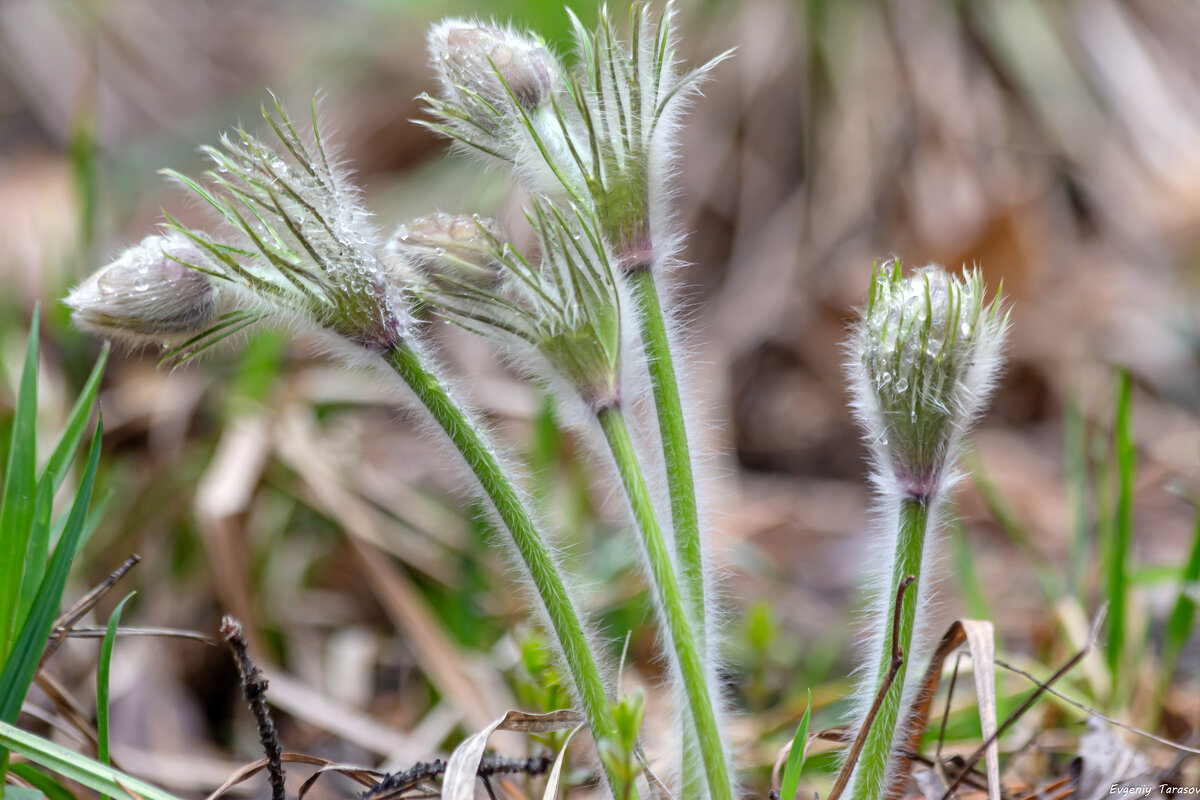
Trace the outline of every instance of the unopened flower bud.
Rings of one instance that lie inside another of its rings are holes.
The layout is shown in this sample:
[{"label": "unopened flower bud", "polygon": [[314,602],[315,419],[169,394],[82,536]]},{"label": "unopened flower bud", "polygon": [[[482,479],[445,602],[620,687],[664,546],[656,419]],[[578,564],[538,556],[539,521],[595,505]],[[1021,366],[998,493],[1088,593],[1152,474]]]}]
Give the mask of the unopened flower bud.
[{"label": "unopened flower bud", "polygon": [[923,498],[935,492],[962,432],[971,425],[992,390],[1008,321],[997,300],[986,304],[984,284],[977,270],[951,276],[937,266],[927,266],[904,278],[898,264],[875,271],[867,311],[857,332],[856,353],[859,364],[857,409],[873,438],[906,493]]},{"label": "unopened flower bud", "polygon": [[212,322],[217,312],[216,290],[210,276],[186,265],[206,265],[208,261],[198,247],[181,234],[152,235],[124,252],[115,261],[95,272],[72,291],[65,301],[73,310],[73,319],[80,328],[101,335],[137,344],[175,339],[202,331]]},{"label": "unopened flower bud", "polygon": [[429,46],[436,67],[447,91],[452,95],[458,93],[460,87],[475,92],[494,105],[508,105],[510,94],[525,111],[533,110],[549,100],[557,68],[553,56],[539,39],[503,28],[459,20],[448,20],[432,28],[429,37]]},{"label": "unopened flower bud", "polygon": [[395,269],[408,273],[417,280],[447,280],[484,289],[495,289],[501,281],[502,273],[496,254],[503,245],[499,226],[494,220],[476,215],[455,215],[440,213],[413,219],[399,226],[385,247],[387,259]]}]

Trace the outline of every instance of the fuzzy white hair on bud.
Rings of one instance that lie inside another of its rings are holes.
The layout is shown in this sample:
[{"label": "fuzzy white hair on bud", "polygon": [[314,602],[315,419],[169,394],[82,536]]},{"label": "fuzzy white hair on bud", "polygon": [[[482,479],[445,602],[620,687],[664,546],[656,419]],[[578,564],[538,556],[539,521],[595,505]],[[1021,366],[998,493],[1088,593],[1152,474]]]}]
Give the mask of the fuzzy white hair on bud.
[{"label": "fuzzy white hair on bud", "polygon": [[205,330],[217,317],[218,289],[206,266],[211,270],[210,262],[196,245],[180,234],[151,235],[126,250],[114,261],[98,270],[76,287],[64,301],[73,310],[72,319],[81,329],[132,346],[178,342]]}]

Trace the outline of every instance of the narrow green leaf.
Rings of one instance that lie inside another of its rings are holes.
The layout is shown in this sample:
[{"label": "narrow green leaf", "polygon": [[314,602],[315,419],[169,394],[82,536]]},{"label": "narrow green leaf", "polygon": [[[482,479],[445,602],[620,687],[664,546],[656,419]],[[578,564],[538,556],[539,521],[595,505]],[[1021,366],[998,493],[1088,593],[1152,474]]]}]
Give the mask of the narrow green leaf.
[{"label": "narrow green leaf", "polygon": [[54,491],[60,487],[65,477],[83,436],[96,398],[109,353],[109,345],[105,343],[94,367],[85,384],[82,391],[73,408],[66,426],[54,451],[40,479],[50,481]]},{"label": "narrow green leaf", "polygon": [[96,114],[94,108],[88,107],[78,117],[71,134],[69,145],[70,166],[79,210],[77,214],[80,254],[87,255],[95,237],[99,193],[98,182],[96,128]]},{"label": "narrow green leaf", "polygon": [[33,521],[28,538],[18,602],[18,611],[15,629],[20,630],[27,617],[44,574],[51,536],[51,518],[53,503],[53,487],[50,481],[39,482]]},{"label": "narrow green leaf", "polygon": [[14,414],[11,441],[5,472],[3,506],[0,510],[0,661],[4,660],[11,650],[15,635],[25,558],[36,502],[36,431],[38,340],[40,309],[35,307]]},{"label": "narrow green leaf", "polygon": [[0,673],[0,721],[15,721],[28,688],[36,672],[60,605],[70,566],[87,519],[99,458],[103,422],[98,421],[89,454],[86,470],[66,524],[37,593],[29,615],[16,639],[9,657]]},{"label": "narrow green leaf", "polygon": [[66,426],[50,459],[38,480],[34,517],[27,543],[15,631],[19,630],[27,617],[45,570],[52,530],[50,522],[54,496],[65,478],[79,445],[96,397],[109,350],[106,343],[70,415]]},{"label": "narrow green leaf", "polygon": [[1195,586],[1200,579],[1200,513],[1198,513],[1190,555],[1188,560],[1180,574],[1181,584],[1177,601],[1167,621],[1164,634],[1164,680],[1169,680],[1176,661],[1192,630],[1196,609],[1196,602],[1189,593],[1189,589]]},{"label": "narrow green leaf", "polygon": [[[24,763],[10,765],[9,771],[13,774],[18,776],[36,788],[50,800],[77,800],[75,795],[58,781],[31,764]],[[10,797],[5,800],[12,800]]]},{"label": "narrow green leaf", "polygon": [[131,592],[116,606],[109,619],[101,645],[97,670],[97,731],[98,735],[97,756],[98,760],[106,764],[110,764],[109,739],[109,682],[112,653],[121,616],[125,606],[136,592]]},{"label": "narrow green leaf", "polygon": [[782,777],[780,794],[781,800],[794,800],[799,784],[800,775],[805,761],[811,709],[811,690],[807,706],[794,737],[786,766]]},{"label": "narrow green leaf", "polygon": [[5,791],[5,800],[45,800],[45,796],[39,789],[32,787],[11,785],[3,787]]},{"label": "narrow green leaf", "polygon": [[143,800],[179,800],[181,799],[153,785],[65,748],[41,737],[31,734],[0,720],[0,746],[22,754],[31,761],[70,780],[77,782],[95,791],[117,797],[139,798]]},{"label": "narrow green leaf", "polygon": [[1128,560],[1132,533],[1132,507],[1136,457],[1132,418],[1132,380],[1129,372],[1125,370],[1119,375],[1114,425],[1114,450],[1117,485],[1117,498],[1111,540],[1107,549],[1107,576],[1106,595],[1109,603],[1107,657],[1110,672],[1115,679],[1119,670],[1125,645],[1126,632]]}]

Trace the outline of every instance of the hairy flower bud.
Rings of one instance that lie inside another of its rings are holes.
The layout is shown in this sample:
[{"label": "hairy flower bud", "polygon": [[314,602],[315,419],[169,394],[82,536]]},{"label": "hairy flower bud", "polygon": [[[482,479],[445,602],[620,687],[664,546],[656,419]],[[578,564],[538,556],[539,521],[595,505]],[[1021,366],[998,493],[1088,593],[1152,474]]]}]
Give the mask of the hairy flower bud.
[{"label": "hairy flower bud", "polygon": [[875,270],[866,313],[855,338],[857,409],[878,450],[907,494],[923,498],[935,492],[963,431],[969,428],[989,395],[996,376],[1008,319],[999,301],[985,302],[985,288],[978,271],[965,271],[960,277],[947,274],[941,267],[929,265],[904,278],[898,263]]},{"label": "hairy flower bud", "polygon": [[429,47],[446,91],[453,94],[463,91],[474,92],[493,105],[507,105],[514,98],[522,109],[531,111],[549,100],[557,67],[551,54],[539,39],[499,27],[452,19],[433,27],[429,36]]},{"label": "hairy flower bud", "polygon": [[385,247],[386,260],[405,276],[421,281],[434,280],[468,285],[485,289],[496,289],[502,278],[501,266],[494,253],[502,243],[502,232],[494,220],[476,215],[438,213],[416,218],[398,226]]},{"label": "hairy flower bud", "polygon": [[176,339],[201,331],[212,322],[217,312],[217,292],[210,275],[186,265],[204,266],[208,260],[196,245],[180,234],[152,235],[125,251],[115,261],[95,272],[72,291],[65,301],[73,310],[73,319],[80,328],[100,335],[138,344]]}]

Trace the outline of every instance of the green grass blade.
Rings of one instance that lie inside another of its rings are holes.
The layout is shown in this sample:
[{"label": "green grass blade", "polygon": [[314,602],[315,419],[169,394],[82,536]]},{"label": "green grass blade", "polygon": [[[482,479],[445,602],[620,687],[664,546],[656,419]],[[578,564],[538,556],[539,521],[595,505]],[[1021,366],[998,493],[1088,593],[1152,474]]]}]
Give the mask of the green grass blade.
[{"label": "green grass blade", "polygon": [[24,624],[32,607],[36,593],[44,574],[51,536],[51,516],[53,504],[53,487],[49,481],[42,481],[38,486],[34,517],[28,538],[24,564],[22,581],[19,594],[17,621],[15,627],[18,631]]},{"label": "green grass blade", "polygon": [[84,476],[66,524],[37,593],[29,615],[18,636],[0,675],[0,721],[15,722],[24,698],[36,672],[60,605],[69,570],[86,523],[99,459],[102,429],[102,422],[98,421],[92,443]]},{"label": "green grass blade", "polygon": [[1065,457],[1067,484],[1067,494],[1071,520],[1070,559],[1070,572],[1069,583],[1076,597],[1084,597],[1089,564],[1092,554],[1088,506],[1088,450],[1086,436],[1086,422],[1083,411],[1077,400],[1072,398],[1067,401],[1065,420]]},{"label": "green grass blade", "polygon": [[69,162],[79,211],[77,215],[79,252],[82,257],[87,257],[95,238],[99,190],[96,132],[96,113],[92,102],[86,102],[84,111],[76,121],[69,141]]},{"label": "green grass blade", "polygon": [[808,704],[796,731],[781,782],[780,796],[781,800],[794,800],[799,784],[800,776],[805,760],[811,709],[811,692],[810,690]]},{"label": "green grass blade", "polygon": [[1169,682],[1179,655],[1192,630],[1197,605],[1189,593],[1189,587],[1194,587],[1200,579],[1200,513],[1198,513],[1190,555],[1180,575],[1181,581],[1178,598],[1165,626],[1164,637],[1164,680]]},{"label": "green grass blade", "polygon": [[[30,784],[49,800],[77,800],[76,796],[59,782],[39,769],[28,763],[18,763],[10,766],[9,771],[21,778]],[[5,800],[13,800],[11,797]],[[10,791],[12,787],[8,787]]]},{"label": "green grass blade", "polygon": [[1114,424],[1114,452],[1118,493],[1111,539],[1107,548],[1107,569],[1106,594],[1109,605],[1108,624],[1107,660],[1115,686],[1125,644],[1128,589],[1128,562],[1132,531],[1132,507],[1136,457],[1132,418],[1132,381],[1128,370],[1121,372],[1119,379]]},{"label": "green grass blade", "polygon": [[52,455],[39,481],[49,480],[55,492],[60,487],[66,475],[86,429],[91,410],[94,404],[109,353],[109,346],[106,342],[72,410],[66,426]]},{"label": "green grass blade", "polygon": [[54,496],[66,475],[80,443],[95,400],[108,354],[108,346],[106,343],[70,415],[66,426],[50,459],[38,480],[35,513],[26,549],[15,630],[19,630],[27,617],[44,574],[51,538],[50,517]]},{"label": "green grass blade", "polygon": [[153,785],[65,748],[41,737],[26,732],[8,723],[0,721],[0,746],[22,754],[31,761],[63,777],[81,784],[97,792],[120,798],[139,798],[143,800],[179,800],[181,799]]},{"label": "green grass blade", "polygon": [[35,307],[14,415],[11,442],[5,472],[3,506],[0,510],[0,661],[6,659],[11,650],[15,636],[25,558],[36,502],[36,431],[38,340],[40,309]]},{"label": "green grass blade", "polygon": [[101,646],[97,668],[97,759],[106,764],[110,764],[109,731],[109,681],[112,653],[121,616],[125,606],[135,593],[131,592],[116,606],[109,619]]}]

